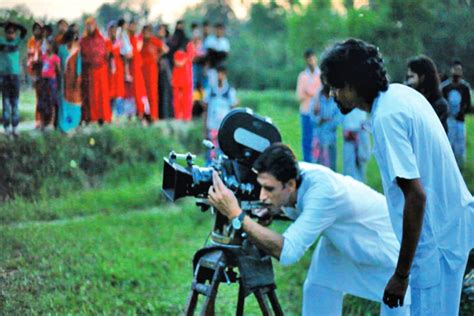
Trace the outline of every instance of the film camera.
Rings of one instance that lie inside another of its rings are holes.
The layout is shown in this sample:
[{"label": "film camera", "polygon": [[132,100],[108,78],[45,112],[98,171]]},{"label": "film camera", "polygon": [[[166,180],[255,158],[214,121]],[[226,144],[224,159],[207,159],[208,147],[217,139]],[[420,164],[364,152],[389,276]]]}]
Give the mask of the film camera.
[{"label": "film camera", "polygon": [[[209,188],[212,184],[212,176],[213,170],[217,171],[226,186],[234,192],[243,210],[250,214],[252,209],[260,208],[259,199],[260,187],[256,179],[256,175],[252,170],[252,164],[265,149],[273,143],[281,141],[281,136],[277,128],[271,123],[270,119],[261,117],[255,114],[249,109],[234,109],[223,119],[218,132],[218,141],[219,147],[222,152],[208,167],[199,167],[194,164],[195,156],[190,153],[184,154],[178,154],[171,152],[168,158],[164,158],[163,187],[163,192],[168,199],[173,201],[186,196],[192,196],[197,198],[197,204],[204,211],[210,208],[207,202],[207,195]],[[216,219],[211,238],[213,243],[224,245],[238,245],[242,242],[241,237],[234,233],[230,227],[228,220],[218,212],[216,212]],[[185,166],[180,165],[177,160],[185,160]]]},{"label": "film camera", "polygon": [[[193,315],[196,308],[199,294],[207,297],[202,307],[201,315],[214,315],[216,297],[219,283],[239,283],[239,290],[236,315],[244,315],[244,300],[250,293],[254,293],[263,315],[271,315],[269,299],[274,315],[284,315],[276,295],[273,270],[270,256],[262,252],[246,238],[245,234],[234,231],[227,218],[208,204],[207,195],[212,182],[212,175],[214,170],[218,172],[225,185],[234,192],[243,211],[252,216],[252,210],[263,207],[259,200],[260,187],[257,181],[257,176],[252,170],[253,163],[265,149],[273,143],[281,141],[280,133],[270,120],[256,115],[249,109],[235,109],[224,118],[218,131],[218,140],[219,148],[222,152],[207,168],[194,165],[195,156],[190,153],[178,154],[171,152],[168,158],[164,158],[164,166],[162,191],[169,200],[174,201],[182,197],[191,196],[196,198],[196,204],[204,211],[211,209],[215,216],[214,226],[211,235],[211,245],[196,251],[193,260],[193,279],[185,310],[185,315]],[[178,160],[184,161],[183,165],[179,164]]]}]

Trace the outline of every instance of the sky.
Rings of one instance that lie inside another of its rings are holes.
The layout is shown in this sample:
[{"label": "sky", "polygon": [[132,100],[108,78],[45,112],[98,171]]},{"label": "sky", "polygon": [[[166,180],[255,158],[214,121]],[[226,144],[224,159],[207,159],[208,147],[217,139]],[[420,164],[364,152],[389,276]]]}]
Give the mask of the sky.
[{"label": "sky", "polygon": [[[48,17],[48,19],[57,20],[61,18],[68,20],[72,20],[81,17],[83,13],[93,13],[104,3],[112,3],[116,0],[0,0],[0,8],[11,8],[17,5],[24,5],[32,12],[35,17]],[[160,17],[165,23],[173,23],[181,17],[186,8],[204,0],[148,0],[151,8],[150,17],[154,19]],[[248,6],[251,0],[231,0],[234,11],[239,18],[245,18]],[[356,7],[367,3],[369,0],[354,0]],[[341,8],[343,0],[332,0],[336,8]],[[302,4],[310,0],[301,0]],[[139,3],[142,1],[133,1]]]},{"label": "sky", "polygon": [[[115,0],[41,0],[0,0],[0,8],[10,8],[20,4],[24,5],[32,11],[35,17],[46,17],[54,19],[64,18],[70,20],[80,17],[84,13],[90,13],[94,12],[104,3],[111,3]],[[153,17],[157,17],[161,15],[164,21],[170,23],[176,21],[182,14],[186,7],[190,6],[199,2],[201,0],[150,0],[151,11],[150,16]]]}]

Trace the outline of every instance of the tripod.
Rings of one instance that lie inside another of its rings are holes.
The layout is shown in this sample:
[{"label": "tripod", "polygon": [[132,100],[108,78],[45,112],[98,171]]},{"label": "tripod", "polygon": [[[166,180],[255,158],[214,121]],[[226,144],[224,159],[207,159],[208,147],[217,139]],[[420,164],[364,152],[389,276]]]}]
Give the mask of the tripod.
[{"label": "tripod", "polygon": [[221,282],[234,283],[239,283],[239,290],[236,315],[241,316],[244,312],[245,299],[248,294],[253,293],[257,299],[262,315],[268,316],[272,315],[271,310],[266,298],[270,299],[269,300],[275,316],[284,315],[275,292],[276,286],[272,280],[269,284],[260,285],[253,287],[249,290],[245,287],[242,276],[238,277],[233,268],[239,268],[232,252],[227,251],[220,249],[209,249],[211,251],[206,251],[207,249],[202,249],[196,253],[197,256],[201,250],[206,252],[200,257],[195,265],[194,277],[185,310],[185,315],[193,315],[197,305],[199,294],[204,295],[206,298],[202,308],[201,315],[215,315],[215,302],[219,285]]}]

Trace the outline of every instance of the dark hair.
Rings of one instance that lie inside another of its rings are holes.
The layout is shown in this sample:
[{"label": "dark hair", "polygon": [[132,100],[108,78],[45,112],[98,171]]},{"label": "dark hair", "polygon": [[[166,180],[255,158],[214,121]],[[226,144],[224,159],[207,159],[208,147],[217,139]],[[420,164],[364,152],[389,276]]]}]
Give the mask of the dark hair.
[{"label": "dark hair", "polygon": [[39,28],[41,31],[43,27],[40,23],[36,22],[34,22],[32,26],[32,31],[36,30],[35,29],[35,28]]},{"label": "dark hair", "polygon": [[209,26],[209,22],[210,21],[206,20],[202,22],[202,26],[205,27]]},{"label": "dark hair", "polygon": [[198,25],[197,22],[192,22],[191,27],[192,30],[196,29],[197,27],[198,29]]},{"label": "dark hair", "polygon": [[358,39],[350,39],[343,42],[337,43],[323,54],[323,56],[320,68],[322,81],[331,87],[340,88],[347,86],[354,88],[358,95],[367,102],[371,103],[377,96],[379,92],[388,90],[389,81],[382,57],[377,47]]},{"label": "dark hair", "polygon": [[143,26],[142,31],[143,32],[147,30],[152,31],[153,31],[153,26],[151,24],[147,24]]},{"label": "dark hair", "polygon": [[218,22],[214,24],[214,27],[217,28],[224,28],[225,27],[223,23],[219,22]]},{"label": "dark hair", "polygon": [[124,18],[119,18],[121,19],[118,19],[117,23],[117,27],[123,27],[123,26],[126,22]]},{"label": "dark hair", "polygon": [[174,53],[178,50],[185,50],[188,42],[189,41],[185,34],[184,30],[180,29],[176,29],[171,39],[170,48],[169,52],[170,56],[174,56]]},{"label": "dark hair", "polygon": [[64,34],[62,38],[62,42],[63,44],[67,44],[68,43],[76,40],[77,39],[77,35],[75,31],[71,29],[68,29]]},{"label": "dark hair", "polygon": [[218,65],[216,70],[218,71],[216,72],[222,72],[227,73],[227,68],[225,64],[220,64],[221,65]]},{"label": "dark hair", "polygon": [[45,31],[48,33],[52,33],[53,32],[53,28],[51,24],[48,24],[44,26],[43,29]]},{"label": "dark hair", "polygon": [[306,59],[310,57],[315,55],[314,51],[312,50],[314,49],[309,48],[305,50],[304,54],[304,58]]},{"label": "dark hair", "polygon": [[432,103],[442,96],[439,88],[440,82],[438,72],[436,66],[432,60],[429,57],[422,55],[416,57],[409,60],[406,66],[420,77],[424,76],[417,89],[427,98],[430,103]]},{"label": "dark hair", "polygon": [[64,19],[60,19],[56,24],[58,26],[62,23],[66,23],[68,26],[68,22]]},{"label": "dark hair", "polygon": [[7,21],[4,26],[4,29],[7,34],[10,30],[13,30],[13,32],[16,32],[18,28],[16,24],[10,21]]},{"label": "dark hair", "polygon": [[452,65],[452,67],[457,66],[458,66],[458,65],[462,67],[463,65],[461,61],[459,60],[453,60]]},{"label": "dark hair", "polygon": [[300,172],[298,162],[290,147],[282,143],[274,143],[264,150],[264,151],[253,164],[253,169],[259,173],[265,172],[271,174],[279,181],[286,184],[289,180],[294,179],[297,181],[297,186],[299,186],[300,181]]}]

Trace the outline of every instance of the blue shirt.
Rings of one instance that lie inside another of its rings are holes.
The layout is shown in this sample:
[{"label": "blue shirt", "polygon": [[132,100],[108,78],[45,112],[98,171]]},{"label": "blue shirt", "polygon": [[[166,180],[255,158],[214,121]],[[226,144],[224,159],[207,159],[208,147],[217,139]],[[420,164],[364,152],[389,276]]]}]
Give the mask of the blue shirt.
[{"label": "blue shirt", "polygon": [[208,129],[218,129],[224,117],[229,113],[232,108],[237,102],[235,89],[233,88],[225,81],[222,87],[220,88],[216,86],[212,87],[209,87],[206,91],[204,100],[207,105],[207,119],[206,124]]},{"label": "blue shirt", "polygon": [[[320,109],[318,114],[314,116],[314,120],[316,127],[316,134],[321,145],[335,144],[337,139],[337,126],[342,122],[343,117],[333,97],[327,97],[320,93],[319,97]],[[314,108],[314,105],[310,106]]]},{"label": "blue shirt", "polygon": [[0,36],[0,75],[20,75],[20,53],[19,46],[22,39],[18,35],[14,40],[8,41],[4,38]]}]

